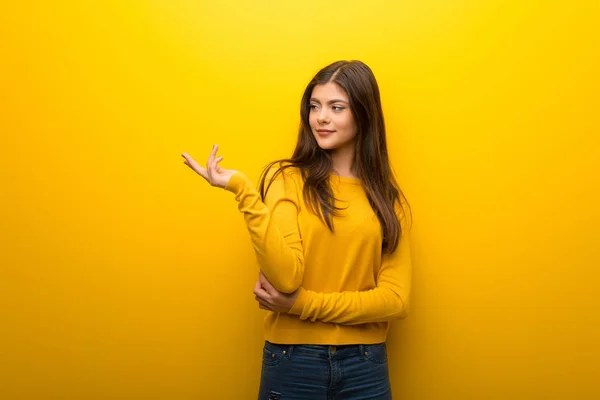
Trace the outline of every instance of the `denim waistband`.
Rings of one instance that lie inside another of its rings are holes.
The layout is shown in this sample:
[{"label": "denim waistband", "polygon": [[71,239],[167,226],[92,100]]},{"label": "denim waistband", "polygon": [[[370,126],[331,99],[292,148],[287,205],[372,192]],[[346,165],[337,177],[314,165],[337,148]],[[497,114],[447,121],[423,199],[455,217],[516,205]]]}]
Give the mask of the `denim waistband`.
[{"label": "denim waistband", "polygon": [[325,358],[336,356],[336,358],[342,358],[354,356],[361,356],[359,357],[369,356],[369,353],[386,351],[386,347],[385,343],[369,344],[332,345],[295,344],[278,344],[265,341],[265,347],[274,352],[279,352],[283,355],[291,358],[294,352],[299,352]]}]

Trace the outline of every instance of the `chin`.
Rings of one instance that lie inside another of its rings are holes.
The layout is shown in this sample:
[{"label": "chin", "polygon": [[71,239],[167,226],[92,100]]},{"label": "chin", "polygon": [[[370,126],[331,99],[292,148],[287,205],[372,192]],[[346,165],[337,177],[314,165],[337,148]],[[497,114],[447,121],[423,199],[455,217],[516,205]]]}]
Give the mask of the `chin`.
[{"label": "chin", "polygon": [[319,147],[324,150],[332,150],[336,148],[335,144],[321,143],[317,142]]},{"label": "chin", "polygon": [[335,141],[325,140],[323,140],[319,138],[315,138],[318,146],[322,149],[327,150],[331,150],[337,147]]}]

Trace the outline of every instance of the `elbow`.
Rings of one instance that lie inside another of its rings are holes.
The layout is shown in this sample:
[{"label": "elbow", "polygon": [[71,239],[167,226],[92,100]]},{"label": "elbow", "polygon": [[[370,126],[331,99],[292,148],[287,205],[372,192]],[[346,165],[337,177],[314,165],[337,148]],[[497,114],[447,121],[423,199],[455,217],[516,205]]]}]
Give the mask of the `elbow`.
[{"label": "elbow", "polygon": [[410,310],[410,307],[408,299],[403,299],[400,295],[396,294],[394,307],[395,311],[393,315],[392,316],[393,319],[396,319],[401,320],[407,318]]},{"label": "elbow", "polygon": [[303,279],[304,265],[302,256],[298,256],[294,266],[292,276],[288,279],[280,281],[280,287],[276,287],[280,292],[284,293],[289,294],[293,293],[301,287]]},{"label": "elbow", "polygon": [[281,259],[280,262],[271,261],[261,264],[261,270],[265,277],[274,288],[278,291],[285,294],[289,294],[293,293],[301,287],[303,280],[304,265],[302,257],[300,256],[295,259],[293,264],[284,264]]},{"label": "elbow", "polygon": [[409,314],[409,308],[406,306],[402,306],[402,307],[399,312],[395,315],[395,319],[402,320],[407,318]]},{"label": "elbow", "polygon": [[280,292],[286,294],[290,294],[295,292],[301,287],[303,279],[303,275],[300,270],[296,270],[298,271],[290,276],[281,276],[273,277],[273,280],[269,280],[272,285]]},{"label": "elbow", "polygon": [[301,287],[302,281],[297,279],[293,279],[295,280],[291,280],[280,282],[279,287],[275,288],[280,291],[282,293],[289,294],[293,293]]},{"label": "elbow", "polygon": [[281,279],[278,277],[269,277],[262,271],[266,280],[279,292],[285,294],[289,294],[293,293],[301,287],[301,281],[285,279]]}]

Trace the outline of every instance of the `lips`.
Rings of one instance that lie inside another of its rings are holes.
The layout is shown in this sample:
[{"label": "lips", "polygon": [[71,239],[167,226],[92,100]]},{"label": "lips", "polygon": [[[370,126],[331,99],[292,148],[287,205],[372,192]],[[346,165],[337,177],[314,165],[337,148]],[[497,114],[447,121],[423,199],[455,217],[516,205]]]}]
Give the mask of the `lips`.
[{"label": "lips", "polygon": [[336,131],[323,129],[318,129],[317,132],[320,136],[327,136],[335,132]]}]

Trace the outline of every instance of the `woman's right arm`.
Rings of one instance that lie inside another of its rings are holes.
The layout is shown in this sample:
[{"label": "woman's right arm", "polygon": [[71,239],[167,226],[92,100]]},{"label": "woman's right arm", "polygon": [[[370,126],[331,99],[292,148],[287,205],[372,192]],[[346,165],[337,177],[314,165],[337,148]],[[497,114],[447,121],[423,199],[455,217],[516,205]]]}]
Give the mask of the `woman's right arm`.
[{"label": "woman's right arm", "polygon": [[[186,153],[182,154],[185,164],[208,181],[211,186],[223,188],[235,194],[239,210],[243,213],[259,265],[263,273],[276,289],[284,293],[291,293],[298,289],[302,283],[304,270],[303,249],[297,221],[299,207],[298,187],[294,178],[284,171],[274,180],[266,195],[264,203],[250,180],[242,172],[221,168],[219,164],[223,157],[217,157],[218,145],[214,145],[205,168],[201,166],[190,156]],[[276,169],[272,168],[268,173],[266,178],[268,183]]]},{"label": "woman's right arm", "polygon": [[[302,242],[298,226],[298,187],[293,176],[283,170],[272,183],[263,202],[259,194],[245,174],[238,172],[234,174],[224,189],[234,193],[239,211],[243,214],[259,265],[263,273],[276,289],[284,293],[291,293],[298,289],[302,284],[304,269],[304,264]],[[265,182],[269,182],[274,170],[273,168],[267,175]]]}]

